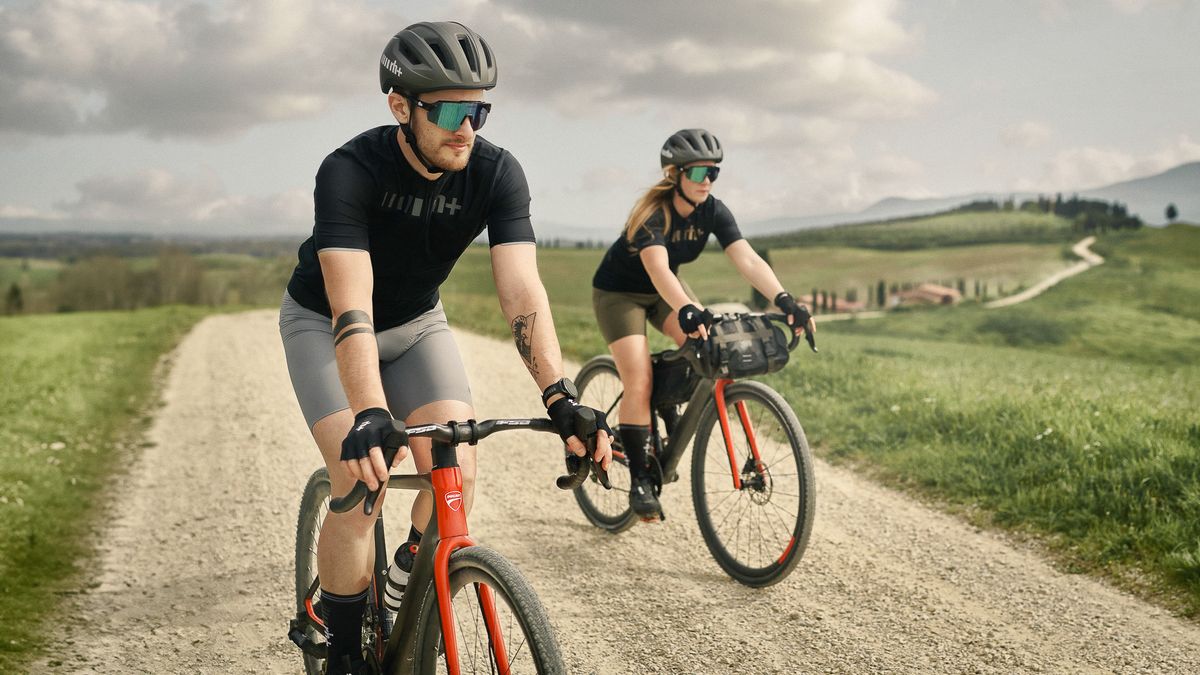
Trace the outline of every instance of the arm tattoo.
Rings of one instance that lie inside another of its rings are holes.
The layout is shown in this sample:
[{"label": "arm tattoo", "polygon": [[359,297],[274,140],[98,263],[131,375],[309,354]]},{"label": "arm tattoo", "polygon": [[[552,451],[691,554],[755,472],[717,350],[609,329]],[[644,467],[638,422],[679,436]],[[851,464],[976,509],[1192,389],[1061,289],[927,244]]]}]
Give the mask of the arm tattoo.
[{"label": "arm tattoo", "polygon": [[537,364],[532,352],[533,329],[536,317],[536,311],[527,315],[518,315],[512,322],[511,327],[517,349],[531,374],[537,374]]},{"label": "arm tattoo", "polygon": [[362,333],[373,333],[373,324],[370,317],[364,310],[348,310],[340,315],[335,322],[333,330],[335,337],[334,345],[335,347],[351,335]]}]

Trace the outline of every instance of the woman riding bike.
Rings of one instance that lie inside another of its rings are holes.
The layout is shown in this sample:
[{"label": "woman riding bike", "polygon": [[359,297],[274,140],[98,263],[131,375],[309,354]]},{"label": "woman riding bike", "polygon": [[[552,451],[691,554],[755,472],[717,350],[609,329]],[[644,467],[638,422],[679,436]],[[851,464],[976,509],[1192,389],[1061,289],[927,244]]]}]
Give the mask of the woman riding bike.
[{"label": "woman riding bike", "polygon": [[645,320],[680,345],[686,336],[707,339],[707,329],[713,318],[677,275],[679,266],[697,259],[713,233],[740,274],[765,297],[772,297],[798,335],[803,329],[800,318],[808,314],[781,285],[772,269],[743,238],[729,209],[710,193],[724,155],[718,139],[704,129],[683,129],[668,137],[659,154],[664,176],[635,203],[620,238],[608,249],[593,278],[593,304],[599,327],[616,364],[624,390],[619,409],[621,423],[618,430],[631,473],[630,506],[644,521],[658,517],[662,513],[647,464],[647,450],[650,446],[650,403],[652,374]]}]

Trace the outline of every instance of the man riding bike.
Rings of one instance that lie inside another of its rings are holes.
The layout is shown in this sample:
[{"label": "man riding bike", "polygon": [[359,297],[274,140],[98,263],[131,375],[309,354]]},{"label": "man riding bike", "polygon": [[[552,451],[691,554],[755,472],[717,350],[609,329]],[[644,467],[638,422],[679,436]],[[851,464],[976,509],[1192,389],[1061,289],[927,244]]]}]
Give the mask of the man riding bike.
[{"label": "man riding bike", "polygon": [[713,233],[740,274],[765,296],[773,298],[797,333],[813,326],[808,310],[784,290],[773,270],[743,238],[729,209],[710,194],[724,152],[717,138],[703,129],[683,129],[670,136],[659,151],[663,177],[636,202],[620,238],[608,249],[593,278],[593,304],[599,327],[614,359],[623,388],[619,409],[621,423],[618,430],[631,473],[630,506],[641,519],[653,519],[662,513],[647,463],[647,450],[650,445],[650,403],[652,374],[646,327],[647,318],[660,331],[681,345],[687,336],[705,339],[712,316],[677,275],[679,266],[697,259]]},{"label": "man riding bike", "polygon": [[[334,494],[344,494],[360,479],[373,491],[389,477],[380,447],[394,417],[410,425],[474,418],[469,383],[437,291],[471,241],[487,229],[494,277],[502,311],[511,325],[518,352],[543,395],[550,417],[573,453],[585,456],[585,445],[571,433],[579,411],[574,386],[562,376],[561,357],[546,294],[537,271],[528,186],[522,168],[511,154],[476,135],[491,110],[483,95],[496,85],[497,65],[491,49],[479,35],[457,22],[413,23],[390,39],[380,59],[380,85],[397,124],[365,131],[326,157],[316,175],[314,234],[303,243],[281,307],[280,326],[291,380],[304,415],[328,469]],[[361,624],[373,562],[373,517],[356,510],[326,516],[317,552],[328,653],[328,673],[362,672]],[[421,493],[412,509],[412,528],[395,564],[411,569],[413,549],[433,510],[428,494]],[[459,448],[465,508],[471,509],[476,470],[474,447]],[[611,459],[610,436],[603,414],[598,412],[595,459],[606,469]],[[419,472],[431,470],[430,442],[415,438],[411,450]],[[396,463],[408,454],[402,447]]]}]

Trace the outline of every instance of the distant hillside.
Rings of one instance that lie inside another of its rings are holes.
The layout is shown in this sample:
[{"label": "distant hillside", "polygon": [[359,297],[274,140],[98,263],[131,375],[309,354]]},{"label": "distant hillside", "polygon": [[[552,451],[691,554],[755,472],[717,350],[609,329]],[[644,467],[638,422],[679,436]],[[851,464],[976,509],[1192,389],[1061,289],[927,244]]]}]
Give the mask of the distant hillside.
[{"label": "distant hillside", "polygon": [[[1063,196],[1077,195],[1081,197],[1121,202],[1127,206],[1130,213],[1140,216],[1146,224],[1157,225],[1166,223],[1164,211],[1168,203],[1175,203],[1181,221],[1200,221],[1200,162],[1185,164],[1155,175],[1095,188],[1060,191]],[[1037,192],[977,192],[941,198],[911,199],[896,197],[886,198],[859,212],[792,218],[778,218],[748,224],[741,229],[752,237],[842,225],[875,222],[941,213],[967,203],[983,200],[1003,201],[1012,198],[1019,202],[1037,198]],[[1053,196],[1053,190],[1042,193]]]},{"label": "distant hillside", "polygon": [[771,235],[750,237],[755,246],[770,248],[801,246],[844,246],[884,250],[903,250],[1004,243],[1049,243],[1066,242],[1078,236],[1069,219],[1052,214],[1017,211],[954,211],[933,215],[821,228],[812,228]]},{"label": "distant hillside", "polygon": [[1126,204],[1130,212],[1137,214],[1147,223],[1161,224],[1166,222],[1164,211],[1168,203],[1174,203],[1179,212],[1176,220],[1200,222],[1200,161],[1179,166],[1157,175],[1118,183],[1103,187],[1079,191],[1080,196],[1092,197],[1111,201],[1116,200]]}]

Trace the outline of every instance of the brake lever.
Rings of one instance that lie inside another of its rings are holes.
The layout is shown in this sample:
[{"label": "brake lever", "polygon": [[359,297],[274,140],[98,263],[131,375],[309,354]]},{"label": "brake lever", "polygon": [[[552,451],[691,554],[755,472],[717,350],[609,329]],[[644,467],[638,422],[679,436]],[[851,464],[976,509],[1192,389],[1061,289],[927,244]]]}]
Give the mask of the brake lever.
[{"label": "brake lever", "polygon": [[[383,441],[383,464],[391,472],[391,462],[396,460],[396,453],[400,452],[401,446],[408,446],[408,431],[404,430],[404,423],[395,418],[391,423],[391,430]],[[376,489],[367,492],[365,496],[359,497],[362,502],[362,514],[367,515],[374,513],[374,505],[378,501],[384,490],[388,489],[388,480],[383,480]],[[355,485],[352,494],[366,490],[368,486],[360,481]],[[353,502],[350,506],[354,506]]]}]

